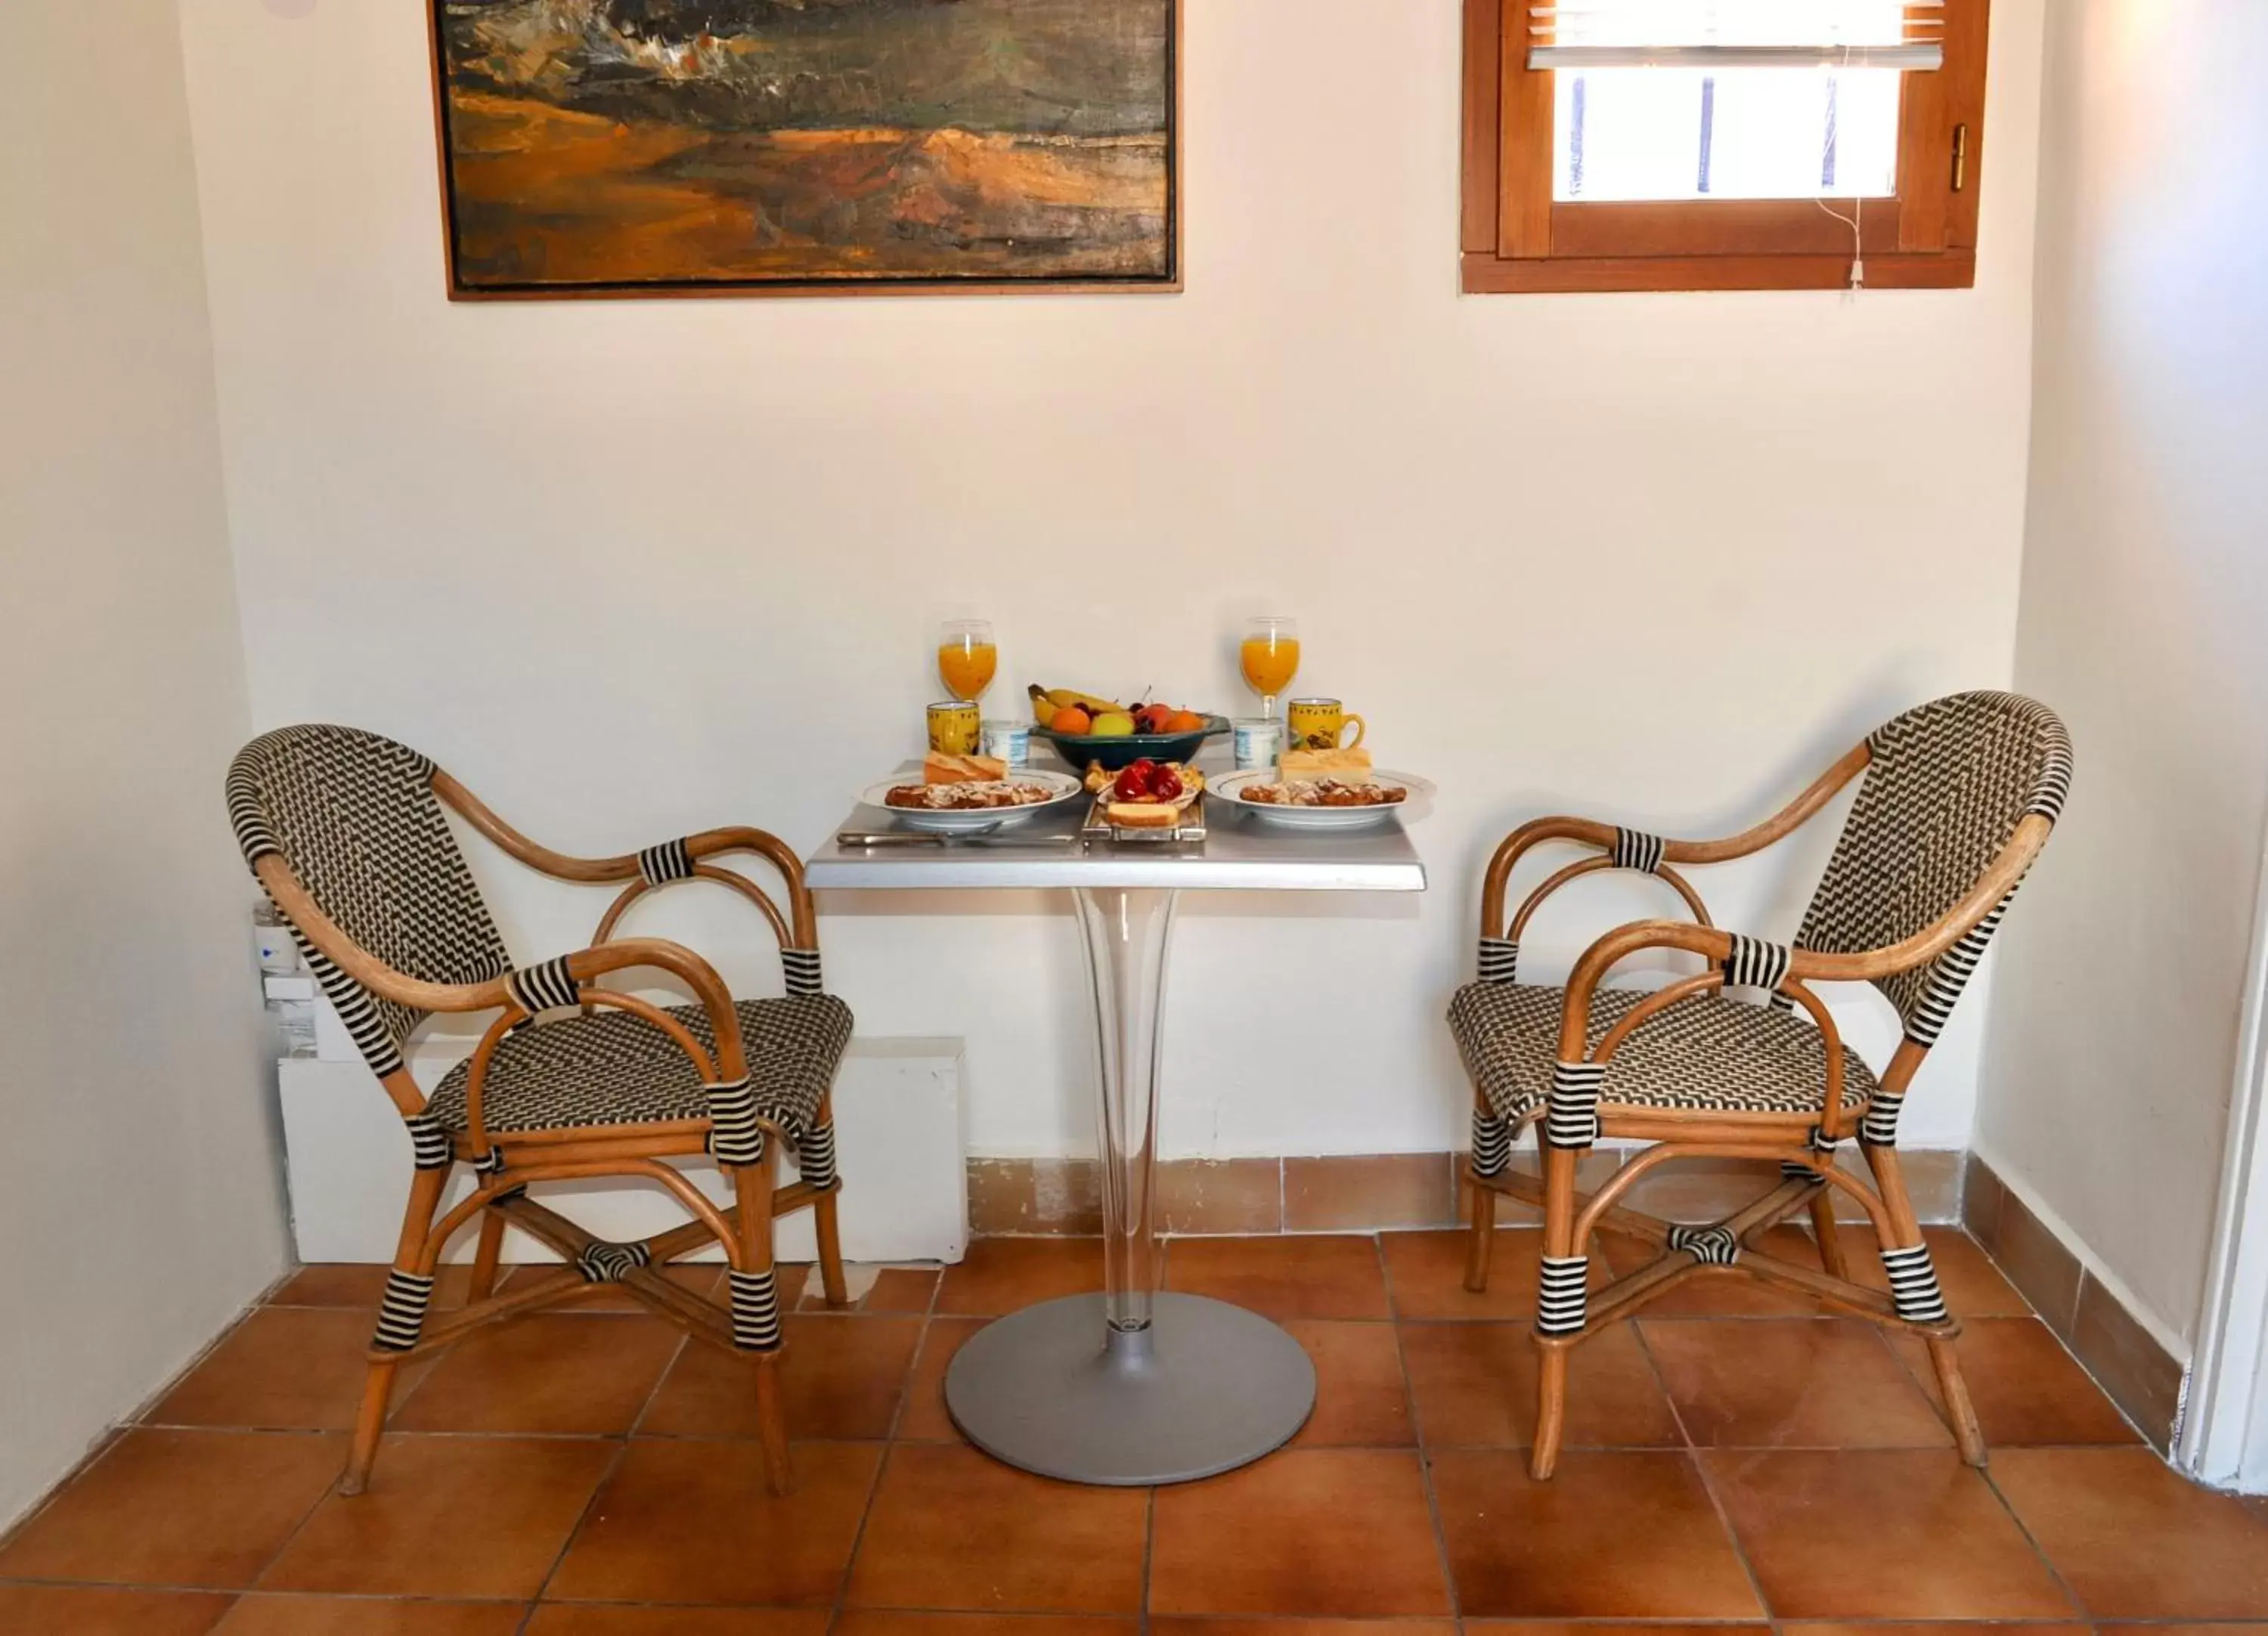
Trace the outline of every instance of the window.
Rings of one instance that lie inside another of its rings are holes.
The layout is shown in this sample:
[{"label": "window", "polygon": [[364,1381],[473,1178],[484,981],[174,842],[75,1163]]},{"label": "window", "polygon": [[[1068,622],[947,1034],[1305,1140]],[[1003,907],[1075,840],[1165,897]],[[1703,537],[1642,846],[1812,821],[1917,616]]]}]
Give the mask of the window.
[{"label": "window", "polygon": [[1467,291],[1840,288],[1852,282],[1855,264],[1869,287],[1959,287],[1973,283],[1988,0],[1467,0],[1463,264]]}]

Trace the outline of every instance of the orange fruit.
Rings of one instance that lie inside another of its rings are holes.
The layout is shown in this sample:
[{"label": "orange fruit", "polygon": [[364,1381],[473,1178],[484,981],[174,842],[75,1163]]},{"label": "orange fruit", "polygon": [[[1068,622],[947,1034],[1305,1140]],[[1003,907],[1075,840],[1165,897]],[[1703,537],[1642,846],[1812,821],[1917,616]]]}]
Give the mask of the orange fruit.
[{"label": "orange fruit", "polygon": [[1176,733],[1202,731],[1205,725],[1204,717],[1196,712],[1186,711],[1176,711],[1167,719],[1164,731]]},{"label": "orange fruit", "polygon": [[1056,711],[1049,723],[1051,730],[1068,735],[1086,735],[1090,730],[1093,722],[1086,711],[1076,706],[1066,706]]}]

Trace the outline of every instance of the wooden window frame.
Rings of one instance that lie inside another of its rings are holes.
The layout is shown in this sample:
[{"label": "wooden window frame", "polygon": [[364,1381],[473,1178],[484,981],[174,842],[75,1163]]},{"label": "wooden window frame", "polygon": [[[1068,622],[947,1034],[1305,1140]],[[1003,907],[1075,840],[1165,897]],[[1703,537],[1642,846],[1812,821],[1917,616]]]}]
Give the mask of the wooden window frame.
[{"label": "wooden window frame", "polygon": [[[1553,200],[1553,75],[1527,65],[1528,0],[1465,0],[1462,286],[1466,293],[1840,289],[1851,281],[1852,230],[1808,199],[1561,203]],[[1865,201],[1861,215],[1867,287],[1964,288],[1973,286],[1981,173],[1990,0],[1945,0],[1943,68],[1903,75],[1897,195]]]}]

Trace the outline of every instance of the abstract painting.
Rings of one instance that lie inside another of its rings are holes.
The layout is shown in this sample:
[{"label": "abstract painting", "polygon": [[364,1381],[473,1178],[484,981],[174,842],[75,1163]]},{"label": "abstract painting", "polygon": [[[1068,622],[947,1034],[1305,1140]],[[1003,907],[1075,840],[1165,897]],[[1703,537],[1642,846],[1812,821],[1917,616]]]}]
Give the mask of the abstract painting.
[{"label": "abstract painting", "polygon": [[1004,288],[1178,288],[1177,115],[1179,0],[431,0],[452,294],[462,298]]}]

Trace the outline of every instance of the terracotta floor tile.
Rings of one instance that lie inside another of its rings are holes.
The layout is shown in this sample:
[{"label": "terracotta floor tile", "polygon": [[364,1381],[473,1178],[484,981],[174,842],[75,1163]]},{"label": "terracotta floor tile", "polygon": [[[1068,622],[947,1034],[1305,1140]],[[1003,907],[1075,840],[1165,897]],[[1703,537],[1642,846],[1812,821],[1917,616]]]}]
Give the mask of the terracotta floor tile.
[{"label": "terracotta floor tile", "polygon": [[[1731,1623],[1685,1624],[1667,1623],[1623,1624],[1593,1622],[1512,1621],[1468,1618],[1463,1625],[1468,1636],[1761,1636],[1771,1628],[1767,1625]],[[2018,1632],[2001,1632],[2001,1636],[2049,1636],[2051,1626]],[[1802,1636],[1833,1628],[1849,1631],[1862,1627],[1805,1626]],[[1948,1636],[1962,1627],[1942,1627]],[[2088,1636],[2082,1628],[2069,1636]],[[1886,1626],[1881,1636],[1890,1636]],[[1926,1636],[1918,1631],[1911,1636]]]},{"label": "terracotta floor tile", "polygon": [[[367,1310],[269,1307],[254,1310],[143,1419],[143,1424],[287,1430],[345,1430],[352,1428],[368,1368],[366,1354],[373,1332],[373,1315]],[[399,1406],[432,1367],[431,1360],[420,1360],[397,1367],[394,1402]]]},{"label": "terracotta floor tile", "polygon": [[0,1585],[0,1630],[31,1636],[205,1636],[230,1607],[229,1595],[120,1590],[99,1588]]},{"label": "terracotta floor tile", "polygon": [[[917,1315],[929,1313],[939,1286],[941,1269],[934,1267],[887,1267],[880,1269],[870,1288],[855,1302],[852,1309],[864,1313]],[[811,1311],[825,1311],[820,1283],[814,1273],[807,1284]]]},{"label": "terracotta floor tile", "polygon": [[1041,1301],[1072,1294],[1100,1292],[1102,1286],[1103,1262],[1101,1240],[1086,1238],[997,1238],[973,1240],[962,1262],[945,1268],[934,1309],[940,1314],[995,1316]]},{"label": "terracotta floor tile", "polygon": [[253,1594],[241,1599],[214,1636],[515,1636],[527,1610],[517,1602],[465,1603],[414,1599],[380,1599]]},{"label": "terracotta floor tile", "polygon": [[1800,1318],[1781,1320],[1638,1320],[1643,1337],[1690,1440],[1697,1447],[1893,1448],[1950,1446],[1952,1435],[1929,1400],[1885,1344],[1876,1325],[1858,1320]]},{"label": "terracotta floor tile", "polygon": [[890,1610],[850,1609],[844,1611],[833,1627],[834,1636],[1134,1636],[1140,1627],[1134,1618],[1058,1615],[909,1612]]},{"label": "terracotta floor tile", "polygon": [[[2036,1317],[1985,1317],[1967,1319],[1955,1350],[1987,1443],[1992,1446],[2114,1444],[2137,1443],[2140,1437],[2049,1328]],[[1934,1372],[1922,1338],[1906,1332],[1886,1332],[1886,1338],[1935,1404],[1938,1400]]]},{"label": "terracotta floor tile", "polygon": [[[315,1264],[304,1266],[269,1297],[269,1305],[377,1308],[390,1270],[382,1264]],[[469,1264],[445,1264],[438,1271],[431,1305],[436,1309],[463,1306],[469,1286]],[[504,1276],[507,1279],[515,1270],[507,1268]]]},{"label": "terracotta floor tile", "polygon": [[1521,1450],[1445,1452],[1434,1457],[1433,1486],[1462,1610],[1469,1618],[1757,1619],[1763,1616],[1746,1574],[1689,1453],[1570,1451],[1548,1483],[1532,1480]]},{"label": "terracotta floor tile", "polygon": [[1156,1492],[1149,1606],[1157,1614],[1312,1615],[1346,1618],[1449,1614],[1451,1609],[1418,1455],[1409,1452],[1366,1449],[1307,1449],[1285,1452],[1219,1478]]},{"label": "terracotta floor tile", "polygon": [[825,1636],[828,1616],[825,1610],[743,1609],[677,1607],[632,1607],[551,1603],[539,1606],[526,1628],[526,1636]]},{"label": "terracotta floor tile", "polygon": [[[915,1316],[811,1315],[798,1314],[785,1319],[786,1351],[780,1363],[791,1437],[799,1440],[832,1439],[879,1440],[889,1437],[924,1321]],[[638,1427],[640,1435],[755,1436],[755,1363],[705,1343],[685,1345]]]},{"label": "terracotta floor tile", "polygon": [[[1406,1320],[1533,1319],[1540,1263],[1541,1231],[1536,1229],[1503,1228],[1493,1237],[1488,1288],[1476,1295],[1462,1286],[1469,1236],[1464,1230],[1381,1233],[1377,1239],[1387,1266],[1394,1313]],[[1594,1281],[1603,1281],[1605,1268],[1602,1262],[1594,1264]]]},{"label": "terracotta floor tile", "polygon": [[1982,1476],[1949,1451],[1876,1449],[1827,1452],[1709,1453],[1701,1457],[1773,1613],[1783,1618],[1877,1619],[2068,1619],[2074,1610]]},{"label": "terracotta floor tile", "polygon": [[[1430,1448],[1524,1445],[1531,1441],[1535,1416],[1537,1354],[1529,1324],[1505,1323],[1461,1324],[1416,1323],[1401,1325],[1403,1351],[1423,1441]],[[1630,1323],[1614,1325],[1582,1345],[1571,1359],[1565,1440],[1567,1447],[1683,1447],[1685,1441],[1659,1382]]]},{"label": "terracotta floor tile", "polygon": [[621,1434],[629,1431],[684,1339],[681,1330],[659,1318],[601,1314],[541,1313],[480,1330],[455,1345],[395,1412],[392,1426],[401,1431],[541,1433]]},{"label": "terracotta floor tile", "polygon": [[381,1443],[367,1492],[353,1499],[334,1494],[324,1501],[260,1581],[267,1590],[447,1597],[533,1597],[621,1445],[591,1440],[438,1437],[389,1433]]},{"label": "terracotta floor tile", "polygon": [[[1816,1302],[1763,1284],[1752,1277],[1736,1272],[1699,1271],[1667,1293],[1642,1307],[1638,1315],[1648,1318],[1799,1317],[1820,1315],[1823,1309]],[[1766,1253],[1811,1271],[1821,1268],[1814,1242],[1807,1232],[1785,1224],[1769,1230],[1757,1242]],[[1618,1278],[1638,1271],[1660,1256],[1657,1246],[1622,1234],[1602,1234],[1598,1242],[1614,1276]]]},{"label": "terracotta floor tile", "polygon": [[2005,1449],[1993,1454],[1992,1478],[2021,1521],[2090,1611],[2102,1619],[2268,1619],[2268,1524],[2237,1500],[2190,1485],[2146,1448]]},{"label": "terracotta floor tile", "polygon": [[1317,1402],[1309,1420],[1295,1440],[1293,1447],[1365,1446],[1405,1447],[1415,1442],[1402,1359],[1394,1326],[1389,1323],[1292,1318],[1282,1325],[1306,1350],[1317,1372]]},{"label": "terracotta floor tile", "polygon": [[1247,1237],[1183,1238],[1173,1241],[1167,1264],[1167,1289],[1211,1297],[1281,1320],[1291,1318],[1380,1319],[1389,1313],[1376,1242],[1368,1236],[1301,1234]]},{"label": "terracotta floor tile", "polygon": [[[1353,1620],[1322,1618],[1152,1618],[1150,1623],[1151,1636],[1455,1636],[1457,1627],[1454,1621],[1418,1618]],[[1734,1636],[1719,1626],[1709,1636]]]},{"label": "terracotta floor tile", "polygon": [[144,1429],[128,1432],[0,1548],[0,1578],[53,1579],[201,1588],[248,1587],[323,1496],[345,1463],[346,1441],[338,1435]]},{"label": "terracotta floor tile", "polygon": [[907,1398],[896,1432],[897,1438],[907,1441],[957,1441],[960,1435],[952,1422],[943,1397],[945,1377],[954,1355],[968,1338],[993,1320],[983,1318],[940,1316],[930,1319],[907,1388]]},{"label": "terracotta floor tile", "polygon": [[1142,1490],[1088,1487],[1057,1483],[1006,1467],[962,1444],[902,1444],[893,1447],[866,1524],[846,1599],[850,1606],[990,1611],[1133,1612],[1141,1606],[1147,1496]]},{"label": "terracotta floor tile", "polygon": [[558,1600],[740,1603],[813,1608],[834,1601],[849,1560],[882,1451],[871,1444],[810,1443],[794,1448],[792,1494],[775,1497],[765,1487],[759,1447],[752,1441],[637,1440],[600,1492],[546,1594]]},{"label": "terracotta floor tile", "polygon": [[[1866,1623],[1810,1622],[1793,1627],[1803,1636],[2092,1636],[2092,1626],[2076,1623],[2028,1623],[2014,1625],[1985,1621],[1954,1621]],[[2190,1626],[2183,1629],[2181,1636],[2205,1636],[2211,1626]],[[1594,1632],[1592,1636],[1605,1636],[1604,1632]]]}]

